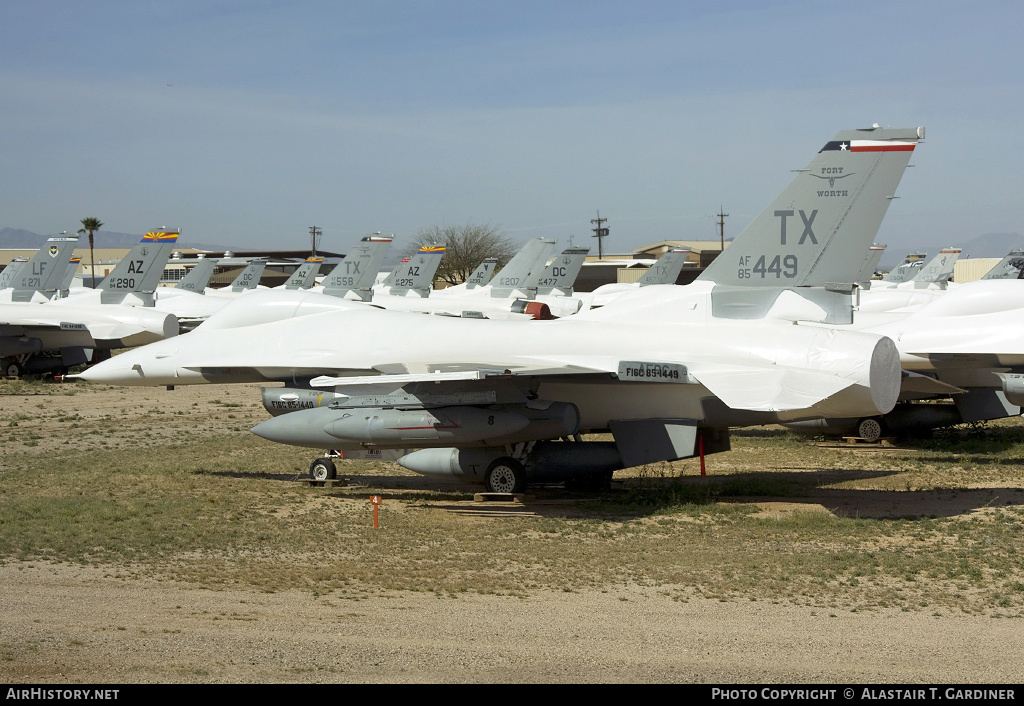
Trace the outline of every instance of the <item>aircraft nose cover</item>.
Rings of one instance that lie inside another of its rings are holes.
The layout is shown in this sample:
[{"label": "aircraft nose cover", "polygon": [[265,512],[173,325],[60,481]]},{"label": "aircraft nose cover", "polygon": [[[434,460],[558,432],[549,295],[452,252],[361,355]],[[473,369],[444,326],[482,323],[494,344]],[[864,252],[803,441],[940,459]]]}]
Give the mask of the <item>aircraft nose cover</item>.
[{"label": "aircraft nose cover", "polygon": [[882,337],[875,346],[871,356],[869,377],[872,399],[878,410],[882,413],[887,413],[895,407],[900,390],[902,373],[899,352],[893,340],[887,337]]}]

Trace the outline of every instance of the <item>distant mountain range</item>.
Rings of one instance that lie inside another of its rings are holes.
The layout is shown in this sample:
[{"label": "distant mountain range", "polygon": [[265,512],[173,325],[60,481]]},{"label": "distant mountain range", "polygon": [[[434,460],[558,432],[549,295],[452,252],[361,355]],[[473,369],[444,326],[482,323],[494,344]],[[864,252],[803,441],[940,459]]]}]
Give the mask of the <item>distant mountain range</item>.
[{"label": "distant mountain range", "polygon": [[[40,235],[27,230],[5,227],[0,230],[0,249],[26,249],[42,247],[47,238],[59,235],[55,234]],[[134,234],[122,233],[99,230],[94,233],[94,248],[130,248],[139,242],[143,237],[143,233]],[[189,242],[180,242],[181,246],[191,248],[214,251],[233,250],[230,246]],[[84,247],[88,248],[88,235],[84,233],[78,235]],[[77,234],[69,232],[67,236],[74,236]]]}]

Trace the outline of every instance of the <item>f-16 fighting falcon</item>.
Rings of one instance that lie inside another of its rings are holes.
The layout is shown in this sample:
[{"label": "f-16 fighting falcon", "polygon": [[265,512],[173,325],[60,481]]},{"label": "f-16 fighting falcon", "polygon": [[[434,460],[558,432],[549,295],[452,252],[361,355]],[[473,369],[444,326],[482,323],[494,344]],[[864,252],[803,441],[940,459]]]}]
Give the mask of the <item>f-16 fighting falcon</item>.
[{"label": "f-16 fighting falcon", "polygon": [[[651,285],[623,295],[601,308],[550,321],[503,321],[427,316],[362,307],[219,331],[200,328],[186,336],[119,355],[80,374],[83,379],[126,385],[176,385],[207,382],[282,381],[293,387],[273,390],[271,398],[299,408],[256,426],[255,434],[282,443],[339,450],[420,449],[403,455],[399,463],[417,472],[476,479],[495,491],[521,491],[529,481],[568,481],[604,485],[616,469],[728,449],[728,427],[825,417],[883,414],[895,405],[902,371],[893,341],[881,335],[831,327],[796,326],[797,322],[844,324],[852,321],[853,293],[881,221],[917,143],[925,136],[923,128],[873,128],[838,132],[778,196],[690,286]],[[583,441],[581,433],[611,432],[613,442]],[[329,458],[313,464],[329,476]]]}]

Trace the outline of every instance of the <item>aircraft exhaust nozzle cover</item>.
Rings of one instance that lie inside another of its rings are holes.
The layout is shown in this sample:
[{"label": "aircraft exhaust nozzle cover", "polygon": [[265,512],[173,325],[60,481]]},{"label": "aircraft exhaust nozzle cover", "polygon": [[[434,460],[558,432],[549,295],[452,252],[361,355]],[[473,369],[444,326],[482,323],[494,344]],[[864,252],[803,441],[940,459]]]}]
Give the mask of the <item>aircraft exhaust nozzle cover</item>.
[{"label": "aircraft exhaust nozzle cover", "polygon": [[[878,229],[917,143],[924,138],[925,128],[873,128],[839,131],[819,152],[780,195],[768,206],[698,278],[720,285],[806,287],[852,282],[850,263],[861,263]],[[844,233],[842,242],[836,242],[841,229]]]}]

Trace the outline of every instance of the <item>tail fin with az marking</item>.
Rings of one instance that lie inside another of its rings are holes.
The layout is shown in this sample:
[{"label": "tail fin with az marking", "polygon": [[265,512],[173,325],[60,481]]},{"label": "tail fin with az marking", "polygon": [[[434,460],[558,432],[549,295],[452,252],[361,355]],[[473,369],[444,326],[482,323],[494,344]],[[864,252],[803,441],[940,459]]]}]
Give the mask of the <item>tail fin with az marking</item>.
[{"label": "tail fin with az marking", "polygon": [[374,293],[395,296],[420,297],[428,297],[432,289],[435,275],[445,251],[445,246],[439,245],[422,246],[415,254],[399,263],[379,286],[375,287]]},{"label": "tail fin with az marking", "polygon": [[917,143],[925,137],[924,128],[875,128],[843,131],[827,142],[807,167],[801,170],[790,184],[734,241],[698,278],[715,284],[742,287],[822,287],[828,285],[851,285],[856,282],[865,253],[871,244]]},{"label": "tail fin with az marking", "polygon": [[318,274],[324,258],[311,256],[306,259],[289,277],[281,287],[286,290],[291,290],[308,289],[315,284],[315,276]]},{"label": "tail fin with az marking", "polygon": [[101,302],[105,304],[140,304],[152,307],[154,300],[154,294],[178,237],[178,232],[157,231],[148,233],[114,268],[98,287],[101,293]]}]

